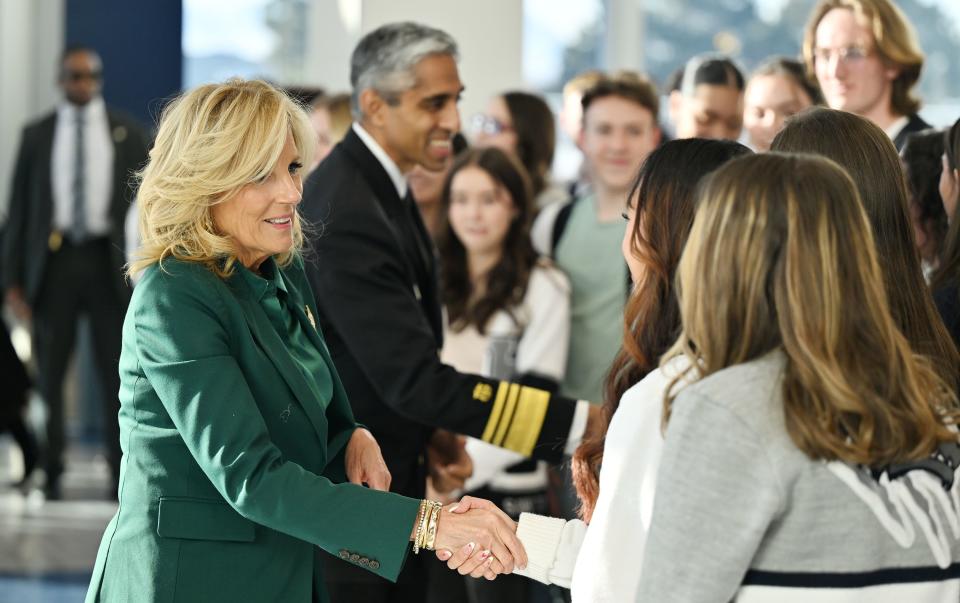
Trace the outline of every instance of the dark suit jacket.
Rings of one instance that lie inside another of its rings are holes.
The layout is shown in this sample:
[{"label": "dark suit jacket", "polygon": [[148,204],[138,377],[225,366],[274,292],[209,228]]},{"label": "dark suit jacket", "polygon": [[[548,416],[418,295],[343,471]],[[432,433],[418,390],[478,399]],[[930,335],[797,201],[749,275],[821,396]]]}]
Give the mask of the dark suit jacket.
[{"label": "dark suit jacket", "polygon": [[928,129],[932,127],[929,123],[925,122],[918,114],[915,113],[908,116],[908,122],[904,127],[897,135],[894,139],[894,143],[898,151],[901,151],[906,143],[908,136],[913,133]]},{"label": "dark suit jacket", "polygon": [[307,273],[317,301],[320,323],[358,421],[368,426],[378,440],[393,477],[392,490],[419,498],[424,492],[422,456],[434,426],[477,437],[542,459],[559,459],[570,428],[575,402],[541,390],[460,373],[439,361],[442,327],[431,243],[414,204],[401,200],[386,171],[352,129],[307,181],[301,211],[317,230],[312,239],[313,257],[307,257]]},{"label": "dark suit jacket", "polygon": [[[43,280],[46,263],[50,252],[48,242],[53,229],[53,197],[51,179],[52,148],[57,116],[55,111],[26,127],[23,132],[14,172],[3,252],[3,284],[5,289],[15,286],[23,287],[25,297],[32,306],[35,302]],[[147,137],[139,125],[131,119],[109,109],[107,115],[114,151],[112,189],[109,211],[111,223],[111,271],[115,276],[117,290],[125,304],[129,297],[129,288],[124,281],[123,268],[125,261],[123,228],[125,216],[133,195],[129,185],[133,172],[142,167],[147,158]]]}]

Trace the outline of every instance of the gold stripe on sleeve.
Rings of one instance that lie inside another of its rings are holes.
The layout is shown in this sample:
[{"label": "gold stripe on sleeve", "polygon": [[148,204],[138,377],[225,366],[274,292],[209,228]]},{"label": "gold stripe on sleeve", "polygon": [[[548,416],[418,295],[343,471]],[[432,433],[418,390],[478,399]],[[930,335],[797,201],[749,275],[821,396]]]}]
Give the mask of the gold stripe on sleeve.
[{"label": "gold stripe on sleeve", "polygon": [[517,384],[510,384],[506,404],[494,437],[491,443],[497,446],[503,446],[503,442],[513,418],[519,395],[522,388]]},{"label": "gold stripe on sleeve", "polygon": [[496,397],[483,433],[481,439],[486,442],[491,442],[498,423],[502,413],[509,384],[505,381],[501,381],[498,387]]},{"label": "gold stripe on sleeve", "polygon": [[531,456],[541,430],[549,404],[550,394],[546,391],[530,387],[522,387],[519,399],[519,405],[509,427],[509,433],[502,445],[504,448],[518,452],[527,457]]}]

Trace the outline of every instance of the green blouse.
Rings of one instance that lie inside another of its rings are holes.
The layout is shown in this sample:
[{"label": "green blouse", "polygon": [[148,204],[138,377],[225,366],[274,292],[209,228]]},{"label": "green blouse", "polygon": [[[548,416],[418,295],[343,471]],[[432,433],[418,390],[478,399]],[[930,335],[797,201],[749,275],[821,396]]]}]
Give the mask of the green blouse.
[{"label": "green blouse", "polygon": [[[274,329],[284,343],[315,397],[325,410],[333,395],[333,384],[329,367],[325,363],[320,353],[305,332],[293,309],[290,305],[291,299],[284,279],[273,258],[269,258],[260,265],[260,275],[242,266],[238,266],[238,274],[244,283],[253,293]],[[309,309],[305,309],[307,316],[312,318]]]}]

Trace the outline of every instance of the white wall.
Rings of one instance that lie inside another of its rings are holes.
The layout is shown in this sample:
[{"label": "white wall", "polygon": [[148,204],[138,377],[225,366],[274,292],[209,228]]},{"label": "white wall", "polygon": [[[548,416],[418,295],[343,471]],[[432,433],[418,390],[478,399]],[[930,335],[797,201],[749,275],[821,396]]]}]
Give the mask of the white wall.
[{"label": "white wall", "polygon": [[352,50],[360,38],[363,0],[326,0],[311,3],[310,22],[308,29],[308,56],[305,63],[305,82],[322,87],[331,93],[350,92],[349,75],[349,61]]},{"label": "white wall", "polygon": [[607,0],[607,31],[604,56],[606,69],[613,70],[624,69],[643,72],[643,55],[642,47],[644,22],[642,4],[642,0]]},{"label": "white wall", "polygon": [[10,181],[21,129],[28,121],[50,110],[57,102],[59,95],[56,83],[58,57],[61,51],[64,37],[64,0],[0,0],[0,122],[0,216],[5,216],[10,190]]},{"label": "white wall", "polygon": [[460,76],[466,88],[461,106],[461,117],[465,120],[475,113],[481,111],[490,97],[507,89],[522,87],[522,47],[523,3],[519,0],[487,0],[483,2],[439,0],[331,0],[314,3],[311,18],[311,58],[308,63],[309,80],[330,90],[349,90],[349,55],[362,35],[386,23],[411,19],[446,31],[457,40],[460,50]]}]

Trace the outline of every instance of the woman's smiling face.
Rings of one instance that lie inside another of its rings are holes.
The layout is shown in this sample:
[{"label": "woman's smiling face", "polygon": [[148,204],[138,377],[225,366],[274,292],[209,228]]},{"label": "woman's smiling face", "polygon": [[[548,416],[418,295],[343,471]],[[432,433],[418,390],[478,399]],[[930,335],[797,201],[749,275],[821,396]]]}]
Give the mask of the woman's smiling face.
[{"label": "woman's smiling face", "polygon": [[302,164],[292,135],[288,133],[285,145],[274,168],[263,180],[247,184],[231,199],[213,206],[212,211],[213,220],[220,231],[234,240],[237,246],[239,261],[248,268],[255,269],[268,257],[290,251],[294,243],[294,225],[297,218],[296,208],[301,199],[303,187],[301,173]]}]

